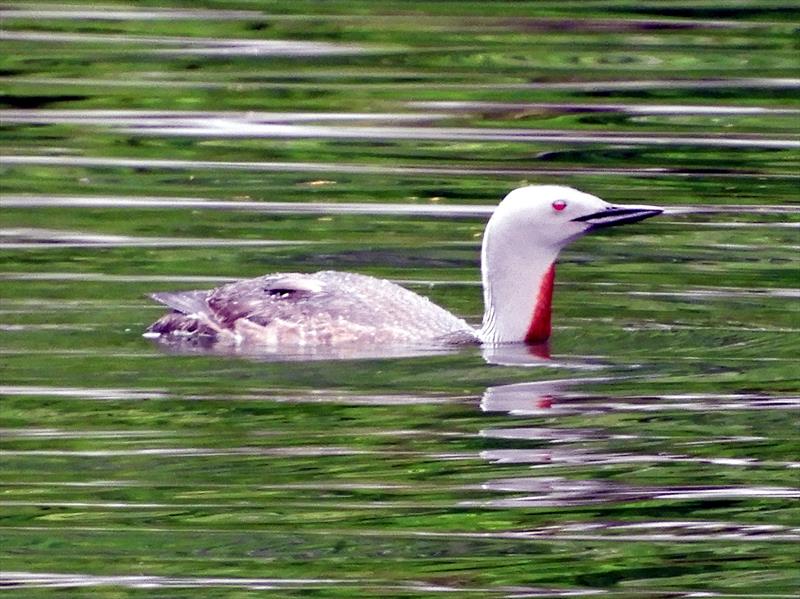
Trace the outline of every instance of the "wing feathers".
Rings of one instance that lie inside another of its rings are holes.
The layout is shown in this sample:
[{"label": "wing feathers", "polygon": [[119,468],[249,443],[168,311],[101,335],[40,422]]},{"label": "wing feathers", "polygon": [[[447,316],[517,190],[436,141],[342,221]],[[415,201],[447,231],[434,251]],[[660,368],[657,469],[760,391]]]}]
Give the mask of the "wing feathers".
[{"label": "wing feathers", "polygon": [[187,292],[162,292],[151,294],[151,298],[177,311],[187,315],[194,314],[199,314],[208,315],[209,309],[206,300],[208,293],[205,291],[189,291]]},{"label": "wing feathers", "polygon": [[271,277],[264,281],[263,291],[272,294],[286,294],[299,293],[310,294],[322,292],[324,288],[323,283],[306,275],[299,275],[290,274],[290,275]]}]

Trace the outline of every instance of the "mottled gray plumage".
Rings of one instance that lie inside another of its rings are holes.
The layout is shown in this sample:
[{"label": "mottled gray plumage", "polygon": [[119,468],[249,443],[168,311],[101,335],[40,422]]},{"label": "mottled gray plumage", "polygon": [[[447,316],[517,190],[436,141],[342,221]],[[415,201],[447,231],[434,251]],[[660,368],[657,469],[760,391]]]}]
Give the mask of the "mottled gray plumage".
[{"label": "mottled gray plumage", "polygon": [[174,309],[149,327],[148,333],[164,341],[218,344],[268,348],[378,344],[477,343],[476,331],[465,322],[421,296],[386,280],[351,273],[324,271],[311,274],[277,274],[239,281],[212,290],[153,294],[152,298]]}]

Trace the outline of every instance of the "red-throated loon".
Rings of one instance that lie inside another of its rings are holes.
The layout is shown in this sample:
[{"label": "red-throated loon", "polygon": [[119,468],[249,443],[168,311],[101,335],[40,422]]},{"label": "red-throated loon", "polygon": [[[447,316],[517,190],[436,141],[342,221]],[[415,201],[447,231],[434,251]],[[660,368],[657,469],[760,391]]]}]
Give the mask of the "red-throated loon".
[{"label": "red-throated loon", "polygon": [[551,330],[551,304],[556,259],[560,250],[576,238],[599,228],[634,222],[662,213],[662,209],[650,206],[614,206],[594,196],[563,186],[528,186],[512,190],[496,208],[485,229],[480,259],[485,307],[482,327],[477,329],[423,297],[386,280],[352,273],[326,271],[309,274],[274,274],[231,283],[212,290],[152,294],[152,298],[173,309],[148,328],[146,335],[167,342],[187,342],[270,350],[376,344],[399,345],[474,343],[539,343],[548,340]]}]

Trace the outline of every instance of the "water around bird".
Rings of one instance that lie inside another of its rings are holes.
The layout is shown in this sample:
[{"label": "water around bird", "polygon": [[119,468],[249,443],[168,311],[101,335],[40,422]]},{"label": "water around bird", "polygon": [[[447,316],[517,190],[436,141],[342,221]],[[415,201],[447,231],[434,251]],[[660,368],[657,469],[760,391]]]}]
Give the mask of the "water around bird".
[{"label": "water around bird", "polygon": [[[17,4],[4,8],[2,45],[0,303],[3,520],[0,547],[4,585],[27,598],[83,588],[102,596],[137,596],[154,588],[175,597],[268,594],[299,597],[486,596],[792,596],[800,586],[795,559],[800,534],[798,330],[798,113],[795,47],[797,10],[763,1],[741,6],[623,3],[601,11],[591,4],[517,3],[500,8],[467,3],[392,5],[335,2],[321,5],[198,2],[191,6],[98,10],[85,4]],[[212,287],[242,277],[337,268],[390,278],[478,325],[482,310],[478,263],[481,231],[493,207],[509,189],[528,183],[568,184],[613,202],[667,206],[662,217],[586,237],[564,251],[557,272],[551,347],[466,348],[361,359],[286,359],[161,351],[140,334],[162,312],[147,293]]]}]

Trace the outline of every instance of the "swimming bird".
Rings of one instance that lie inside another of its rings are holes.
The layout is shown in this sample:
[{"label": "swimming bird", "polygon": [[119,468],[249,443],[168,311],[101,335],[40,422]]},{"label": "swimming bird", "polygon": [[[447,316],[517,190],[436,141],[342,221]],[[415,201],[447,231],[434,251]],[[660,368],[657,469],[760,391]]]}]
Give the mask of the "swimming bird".
[{"label": "swimming bird", "polygon": [[275,274],[234,282],[212,290],[156,293],[150,296],[173,310],[150,326],[145,335],[166,342],[273,350],[375,344],[382,346],[397,345],[482,343],[487,344],[523,343],[534,344],[546,341],[551,333],[551,308],[556,260],[561,249],[574,240],[597,229],[634,222],[660,214],[664,210],[652,206],[636,205],[614,206],[595,196],[568,187],[544,185],[521,187],[510,192],[495,209],[484,231],[481,255],[481,271],[485,309],[481,328],[476,328],[422,296],[389,281],[353,273],[326,271],[309,274],[291,273]]}]

